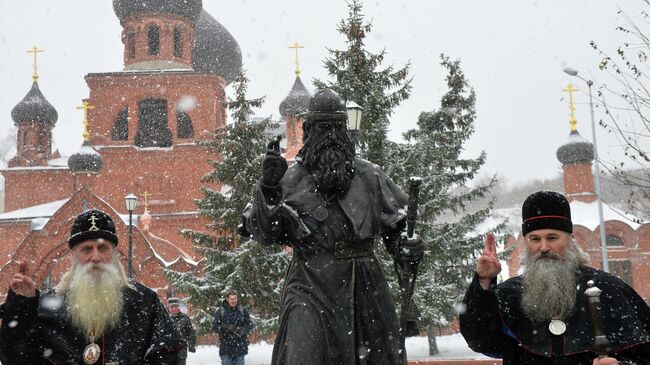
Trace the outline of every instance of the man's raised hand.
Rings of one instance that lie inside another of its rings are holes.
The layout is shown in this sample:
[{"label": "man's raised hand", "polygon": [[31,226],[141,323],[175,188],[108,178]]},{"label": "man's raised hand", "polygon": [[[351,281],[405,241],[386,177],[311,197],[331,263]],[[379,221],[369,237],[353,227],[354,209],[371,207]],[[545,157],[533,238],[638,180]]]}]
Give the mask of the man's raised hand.
[{"label": "man's raised hand", "polygon": [[501,264],[497,257],[495,236],[491,232],[486,235],[484,251],[477,261],[476,271],[480,280],[481,287],[486,290],[489,289],[491,280],[497,276],[501,271]]},{"label": "man's raised hand", "polygon": [[281,136],[278,136],[268,143],[266,156],[263,161],[262,166],[262,184],[268,187],[272,187],[277,186],[284,175],[288,167],[286,159],[280,155],[280,144]]},{"label": "man's raised hand", "polygon": [[27,263],[23,261],[19,265],[19,269],[18,273],[14,274],[10,286],[13,291],[17,294],[26,297],[34,297],[36,294],[35,284],[29,276],[27,276],[28,268]]}]

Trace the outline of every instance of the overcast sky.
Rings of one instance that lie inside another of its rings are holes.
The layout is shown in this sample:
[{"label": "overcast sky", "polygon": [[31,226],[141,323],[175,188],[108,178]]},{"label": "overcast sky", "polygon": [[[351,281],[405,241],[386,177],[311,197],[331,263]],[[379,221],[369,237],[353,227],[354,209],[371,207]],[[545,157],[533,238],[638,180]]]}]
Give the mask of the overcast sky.
[{"label": "overcast sky", "polygon": [[[402,132],[413,127],[420,112],[435,109],[445,89],[444,72],[439,65],[440,52],[461,60],[466,76],[477,93],[476,133],[467,145],[467,156],[475,156],[483,150],[488,153],[483,175],[497,173],[510,184],[519,184],[532,179],[557,176],[562,169],[555,156],[556,149],[565,142],[569,132],[569,110],[563,89],[571,79],[561,71],[569,65],[588,78],[601,78],[603,73],[596,68],[600,58],[588,44],[592,39],[614,52],[622,37],[613,29],[624,21],[617,13],[620,7],[635,15],[642,2],[634,0],[619,2],[601,0],[487,1],[438,0],[432,1],[378,0],[365,2],[364,13],[374,26],[366,45],[374,52],[386,47],[386,65],[402,66],[409,60],[412,64],[413,88],[411,97],[396,110],[392,120],[390,137],[399,141]],[[35,45],[46,51],[39,55],[39,84],[43,93],[59,112],[59,118],[54,133],[54,143],[64,156],[74,153],[82,142],[82,111],[75,109],[89,93],[83,76],[91,72],[120,71],[123,66],[121,27],[109,0],[0,0],[0,86],[0,136],[5,135],[12,125],[10,111],[24,96],[31,86],[32,56],[25,51]],[[250,82],[249,97],[267,96],[266,102],[257,115],[279,117],[278,106],[294,82],[294,51],[287,48],[294,42],[305,44],[300,56],[303,82],[313,92],[312,78],[327,78],[322,62],[329,48],[342,49],[345,45],[335,26],[348,14],[344,0],[203,0],[204,8],[230,31],[241,47]],[[607,161],[621,158],[619,142],[599,128],[598,141],[601,157]],[[587,94],[576,95],[578,128],[583,136],[591,140]]]}]

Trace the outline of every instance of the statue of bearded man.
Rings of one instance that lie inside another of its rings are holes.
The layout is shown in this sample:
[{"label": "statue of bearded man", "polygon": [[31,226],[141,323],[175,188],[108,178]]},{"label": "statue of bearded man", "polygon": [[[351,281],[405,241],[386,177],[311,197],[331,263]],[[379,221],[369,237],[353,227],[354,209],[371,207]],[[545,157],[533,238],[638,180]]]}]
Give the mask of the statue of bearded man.
[{"label": "statue of bearded man", "polygon": [[303,127],[303,146],[291,168],[280,154],[278,140],[272,141],[262,167],[262,178],[253,201],[244,212],[245,230],[261,245],[290,245],[293,250],[293,257],[285,279],[281,302],[280,323],[273,353],[272,364],[406,364],[406,354],[400,347],[400,332],[399,323],[381,265],[374,253],[374,244],[381,240],[399,263],[418,262],[423,254],[425,244],[418,238],[407,239],[402,233],[405,229],[407,196],[377,165],[355,157],[354,147],[346,132],[347,115],[344,100],[332,90],[324,89],[311,98]]}]

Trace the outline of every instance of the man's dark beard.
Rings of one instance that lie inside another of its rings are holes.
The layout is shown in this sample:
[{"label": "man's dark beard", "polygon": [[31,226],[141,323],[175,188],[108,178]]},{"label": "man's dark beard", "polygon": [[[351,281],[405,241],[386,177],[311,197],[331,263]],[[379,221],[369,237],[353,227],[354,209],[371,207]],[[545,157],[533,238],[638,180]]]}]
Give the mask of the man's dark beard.
[{"label": "man's dark beard", "polygon": [[300,161],[310,174],[314,180],[318,192],[323,195],[328,201],[335,197],[342,197],[348,191],[355,172],[355,159],[354,147],[345,130],[341,131],[336,131],[331,134],[317,134],[312,130],[298,154]]}]

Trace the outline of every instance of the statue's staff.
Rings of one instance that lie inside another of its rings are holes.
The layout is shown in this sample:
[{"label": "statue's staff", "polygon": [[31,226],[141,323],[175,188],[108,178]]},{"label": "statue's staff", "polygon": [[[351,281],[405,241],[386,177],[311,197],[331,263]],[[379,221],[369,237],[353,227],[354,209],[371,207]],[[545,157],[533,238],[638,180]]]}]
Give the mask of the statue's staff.
[{"label": "statue's staff", "polygon": [[588,304],[590,313],[594,338],[592,344],[593,351],[598,354],[598,358],[606,358],[611,350],[611,346],[606,336],[604,331],[602,309],[602,305],[600,301],[600,295],[603,291],[595,286],[594,280],[589,280],[587,283],[588,288],[586,289],[585,294],[588,299]]},{"label": "statue's staff", "polygon": [[[413,302],[414,289],[418,271],[419,261],[405,262],[399,263],[396,259],[395,267],[402,295],[402,300],[400,321],[402,348],[405,349],[405,338],[417,335],[419,334],[417,323],[419,315],[419,311]],[[417,211],[419,203],[419,192],[422,178],[416,177],[409,178],[408,197],[407,220],[407,238],[414,238],[415,225],[417,218]]]}]

